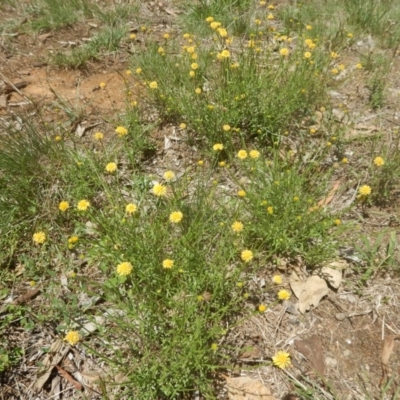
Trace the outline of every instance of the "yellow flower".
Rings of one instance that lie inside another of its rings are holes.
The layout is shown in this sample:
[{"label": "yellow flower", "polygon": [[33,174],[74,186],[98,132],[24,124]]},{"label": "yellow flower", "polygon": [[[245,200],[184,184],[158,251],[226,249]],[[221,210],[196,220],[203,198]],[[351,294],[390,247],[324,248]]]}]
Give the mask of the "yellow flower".
[{"label": "yellow flower", "polygon": [[352,38],[353,36],[353,34],[351,33],[349,33],[347,34],[348,38]]},{"label": "yellow flower", "polygon": [[306,30],[312,30],[312,26],[311,25],[307,25],[306,28]]},{"label": "yellow flower", "polygon": [[119,126],[115,129],[115,133],[120,137],[124,136],[128,134],[128,129],[123,126]]},{"label": "yellow flower", "polygon": [[357,69],[362,69],[363,67],[361,63],[357,63],[356,66]]},{"label": "yellow flower", "polygon": [[101,132],[95,132],[93,136],[96,141],[100,141],[104,138],[104,134]]},{"label": "yellow flower", "polygon": [[241,197],[245,197],[246,196],[246,192],[243,190],[239,190],[238,192],[238,196]]},{"label": "yellow flower", "polygon": [[190,46],[186,48],[186,50],[189,54],[193,54],[195,52],[195,48],[194,46]]},{"label": "yellow flower", "polygon": [[248,154],[246,150],[240,150],[237,155],[238,158],[242,160],[247,158]]},{"label": "yellow flower", "polygon": [[158,183],[156,183],[153,187],[152,191],[154,195],[159,196],[157,197],[162,197],[166,195],[167,187],[163,185]]},{"label": "yellow flower", "polygon": [[259,312],[263,313],[264,312],[267,310],[267,306],[264,304],[260,304],[258,308]]},{"label": "yellow flower", "polygon": [[196,163],[200,166],[203,166],[204,164],[204,160],[200,160]]},{"label": "yellow flower", "polygon": [[371,187],[367,185],[364,185],[359,188],[359,192],[360,196],[367,196],[371,194]]},{"label": "yellow flower", "polygon": [[142,69],[141,68],[137,68],[135,71],[137,75],[138,73],[138,75],[142,73]]},{"label": "yellow flower", "polygon": [[345,65],[346,64],[341,63],[343,64],[339,64],[338,67],[339,70],[342,71],[346,68]]},{"label": "yellow flower", "polygon": [[[185,33],[183,36],[184,39],[190,39],[190,34],[189,33]],[[210,22],[212,22],[211,20]]]},{"label": "yellow flower", "polygon": [[231,226],[232,230],[236,233],[238,233],[242,231],[243,231],[244,227],[243,223],[239,221],[235,221]]},{"label": "yellow flower", "polygon": [[226,132],[231,130],[231,126],[227,124],[223,125],[223,130],[226,131]]},{"label": "yellow flower", "polygon": [[274,15],[271,13],[270,12],[267,16],[268,21],[269,20],[273,20],[274,19]]},{"label": "yellow flower", "polygon": [[201,94],[202,92],[201,88],[196,88],[195,91],[196,94]]},{"label": "yellow flower", "polygon": [[90,202],[88,200],[84,199],[82,200],[80,200],[77,205],[77,209],[80,211],[86,211],[90,206]]},{"label": "yellow flower", "polygon": [[241,253],[241,259],[246,263],[252,260],[253,258],[253,252],[250,250],[243,250]]},{"label": "yellow flower", "polygon": [[218,163],[219,167],[225,167],[226,166],[226,162],[225,161],[221,161]]},{"label": "yellow flower", "polygon": [[212,21],[210,24],[210,27],[214,30],[218,29],[221,25],[221,23],[216,21]]},{"label": "yellow flower", "polygon": [[206,18],[206,22],[210,23],[214,21],[214,18],[211,16],[210,16]]},{"label": "yellow flower", "polygon": [[121,276],[126,276],[130,274],[133,268],[132,264],[129,262],[123,262],[117,265],[117,273]]},{"label": "yellow flower", "polygon": [[311,58],[312,54],[309,52],[305,52],[304,55],[304,57],[308,59],[309,58]]},{"label": "yellow flower", "polygon": [[80,336],[78,331],[69,331],[66,335],[64,339],[67,342],[71,345],[75,345],[80,340]]},{"label": "yellow flower", "polygon": [[335,219],[334,222],[335,225],[340,225],[341,224],[341,220],[339,219]]},{"label": "yellow flower", "polygon": [[137,206],[135,204],[131,203],[130,203],[126,205],[125,209],[126,213],[131,214],[135,213],[137,210]]},{"label": "yellow flower", "polygon": [[46,234],[44,232],[40,231],[35,233],[34,232],[32,239],[35,244],[43,244],[46,240]]},{"label": "yellow flower", "polygon": [[101,82],[99,85],[99,86],[101,89],[105,89],[106,85],[106,83],[105,82]]},{"label": "yellow flower", "polygon": [[283,351],[278,351],[272,358],[273,364],[279,368],[284,369],[289,366],[291,365],[290,356],[290,354]]},{"label": "yellow flower", "polygon": [[170,38],[170,34],[166,33],[163,35],[163,37],[166,41],[167,40]]},{"label": "yellow flower", "polygon": [[277,284],[281,284],[282,282],[282,277],[279,275],[274,275],[272,278],[273,283]]},{"label": "yellow flower", "polygon": [[282,300],[286,300],[290,299],[290,293],[286,290],[283,289],[278,292],[278,299]]},{"label": "yellow flower", "polygon": [[217,343],[212,343],[211,348],[212,351],[215,352],[218,350],[218,346]]},{"label": "yellow flower", "polygon": [[271,216],[274,212],[274,210],[272,206],[268,206],[270,207],[267,207],[267,211]]},{"label": "yellow flower", "polygon": [[333,68],[331,71],[331,73],[335,75],[339,73],[339,70],[337,68]]},{"label": "yellow flower", "polygon": [[228,35],[227,30],[224,28],[218,28],[217,30],[218,34],[222,37],[227,37]]},{"label": "yellow flower", "polygon": [[191,66],[192,69],[194,70],[198,69],[198,64],[196,63],[192,63]]},{"label": "yellow flower", "polygon": [[230,66],[231,69],[236,69],[240,66],[239,63],[235,62],[237,63],[232,63]]},{"label": "yellow flower", "polygon": [[71,244],[73,244],[77,243],[79,239],[78,236],[72,236],[68,239],[68,243]]},{"label": "yellow flower", "polygon": [[373,161],[376,166],[379,167],[383,166],[385,163],[384,159],[382,157],[378,156],[379,157],[376,157]]},{"label": "yellow flower", "polygon": [[342,163],[347,164],[348,162],[348,160],[345,156],[342,160]]},{"label": "yellow flower", "polygon": [[283,56],[287,56],[289,53],[289,49],[287,48],[284,48],[280,49],[280,55]]},{"label": "yellow flower", "polygon": [[166,52],[165,51],[163,47],[159,47],[157,51],[157,52],[162,55]]},{"label": "yellow flower", "polygon": [[224,148],[223,144],[219,143],[217,143],[213,145],[213,150],[216,151],[222,151]]},{"label": "yellow flower", "polygon": [[58,135],[54,138],[55,142],[56,140],[57,142],[62,140],[62,137]]},{"label": "yellow flower", "polygon": [[225,49],[226,50],[224,50],[218,54],[217,58],[219,59],[223,59],[228,58],[230,57],[230,53],[229,51]]},{"label": "yellow flower", "polygon": [[154,89],[153,90],[158,88],[158,83],[155,81],[153,81],[149,83],[149,84],[150,89]]},{"label": "yellow flower", "polygon": [[130,39],[132,40],[136,39],[136,34],[132,33],[131,35],[130,33]]},{"label": "yellow flower", "polygon": [[298,196],[294,196],[293,199],[293,201],[297,202],[298,200],[299,202],[299,197]]},{"label": "yellow flower", "polygon": [[112,173],[116,171],[117,169],[117,164],[115,162],[111,162],[106,165],[105,170],[110,173]]},{"label": "yellow flower", "polygon": [[335,59],[339,57],[338,53],[337,53],[333,51],[330,53],[331,58]]},{"label": "yellow flower", "polygon": [[183,213],[179,211],[175,211],[170,214],[169,219],[171,223],[176,223],[174,224],[180,223],[183,218]]},{"label": "yellow flower", "polygon": [[256,150],[251,150],[249,154],[252,159],[258,159],[260,156],[260,152]]},{"label": "yellow flower", "polygon": [[68,202],[66,201],[62,201],[59,203],[59,207],[58,207],[60,211],[65,212],[70,206]]},{"label": "yellow flower", "polygon": [[168,182],[173,180],[175,177],[175,173],[173,171],[170,170],[166,171],[163,175],[164,179]]},{"label": "yellow flower", "polygon": [[174,261],[170,259],[165,259],[162,264],[164,269],[171,269],[173,267],[174,263]]},{"label": "yellow flower", "polygon": [[255,19],[254,23],[257,25],[261,25],[262,21],[259,19]]}]

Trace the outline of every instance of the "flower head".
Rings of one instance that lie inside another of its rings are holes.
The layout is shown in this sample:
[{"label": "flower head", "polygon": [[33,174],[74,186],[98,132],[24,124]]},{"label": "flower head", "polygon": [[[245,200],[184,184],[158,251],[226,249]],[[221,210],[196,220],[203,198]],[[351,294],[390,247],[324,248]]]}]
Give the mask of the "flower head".
[{"label": "flower head", "polygon": [[281,300],[288,300],[290,297],[290,293],[286,290],[283,289],[278,292],[278,299]]},{"label": "flower head", "polygon": [[167,187],[163,185],[158,183],[156,183],[153,187],[152,191],[154,195],[159,196],[157,197],[162,197],[166,195]]},{"label": "flower head", "polygon": [[267,211],[271,216],[274,212],[274,210],[272,206],[268,206],[270,207],[267,207]]},{"label": "flower head", "polygon": [[376,157],[373,161],[376,166],[379,167],[383,166],[385,163],[384,159],[382,157],[378,156],[379,157]]},{"label": "flower head", "polygon": [[95,132],[93,136],[96,141],[100,141],[104,138],[104,134],[101,132]]},{"label": "flower head", "polygon": [[367,185],[364,185],[359,188],[359,195],[362,196],[367,196],[371,194],[371,187]]},{"label": "flower head", "polygon": [[217,143],[213,145],[213,150],[216,151],[222,151],[224,148],[223,144],[219,143]]},{"label": "flower head", "polygon": [[260,156],[260,152],[256,150],[251,150],[249,154],[252,159],[258,159]]},{"label": "flower head", "polygon": [[175,211],[170,214],[169,219],[171,223],[176,223],[174,224],[180,223],[183,218],[183,213],[179,211]]},{"label": "flower head", "polygon": [[61,212],[65,212],[70,206],[68,202],[66,201],[62,201],[59,203],[59,207],[58,207]]},{"label": "flower head", "polygon": [[226,124],[224,125],[223,126],[223,130],[227,132],[231,130],[231,126],[227,124]]},{"label": "flower head", "polygon": [[247,158],[248,154],[247,151],[242,149],[242,150],[239,151],[237,155],[238,158],[242,160]]},{"label": "flower head", "polygon": [[135,213],[137,210],[137,206],[135,204],[131,203],[130,203],[126,205],[125,209],[126,213],[131,214]]},{"label": "flower head", "polygon": [[273,283],[277,284],[281,284],[282,282],[282,277],[279,275],[274,275],[272,278]]},{"label": "flower head", "polygon": [[252,260],[253,258],[253,252],[250,250],[243,250],[241,253],[241,259],[246,263]]},{"label": "flower head", "polygon": [[78,331],[69,331],[66,335],[64,339],[67,342],[71,345],[75,345],[80,339],[80,336]]},{"label": "flower head", "polygon": [[105,89],[106,85],[106,83],[105,82],[101,82],[99,85],[99,86],[101,89]]},{"label": "flower head", "polygon": [[128,129],[123,126],[119,126],[115,129],[115,133],[120,137],[124,136],[128,134]]},{"label": "flower head", "polygon": [[201,88],[196,88],[195,91],[196,94],[201,94],[202,92]]},{"label": "flower head", "polygon": [[263,312],[262,313],[266,311],[267,310],[267,306],[264,304],[260,304],[258,308],[259,312]]},{"label": "flower head", "polygon": [[174,179],[175,177],[175,173],[173,171],[170,170],[166,171],[163,175],[164,179],[168,182]]},{"label": "flower head", "polygon": [[311,58],[312,54],[311,53],[307,51],[307,52],[304,53],[304,57],[308,59],[309,58]]},{"label": "flower head", "polygon": [[289,366],[290,366],[291,363],[290,358],[290,354],[283,351],[278,351],[272,358],[273,364],[279,368],[284,369]]},{"label": "flower head", "polygon": [[280,55],[283,56],[287,56],[289,53],[289,49],[287,48],[284,48],[280,49]]},{"label": "flower head", "polygon": [[218,346],[217,343],[212,343],[211,348],[212,351],[215,352],[218,350]]},{"label": "flower head", "polygon": [[77,209],[80,211],[86,211],[90,206],[90,202],[88,200],[84,199],[82,200],[80,200],[77,205]]},{"label": "flower head", "polygon": [[238,194],[239,197],[246,197],[246,192],[243,190],[239,190],[237,194]]},{"label": "flower head", "polygon": [[117,169],[117,164],[115,162],[111,162],[106,165],[105,170],[110,173],[112,173],[116,171]]},{"label": "flower head", "polygon": [[158,88],[158,83],[155,81],[153,81],[149,83],[149,84],[150,89],[154,89],[153,90]]},{"label": "flower head", "polygon": [[244,227],[243,223],[239,221],[235,221],[231,226],[231,228],[235,233],[239,233],[239,232],[243,231]]},{"label": "flower head", "polygon": [[121,276],[126,276],[130,274],[133,268],[132,264],[129,262],[123,262],[117,265],[117,273]]},{"label": "flower head", "polygon": [[46,240],[46,234],[42,231],[40,231],[33,234],[32,239],[35,244],[43,244]]},{"label": "flower head", "polygon": [[173,267],[174,263],[174,261],[170,259],[167,259],[163,260],[163,261],[162,265],[164,269],[171,269]]}]

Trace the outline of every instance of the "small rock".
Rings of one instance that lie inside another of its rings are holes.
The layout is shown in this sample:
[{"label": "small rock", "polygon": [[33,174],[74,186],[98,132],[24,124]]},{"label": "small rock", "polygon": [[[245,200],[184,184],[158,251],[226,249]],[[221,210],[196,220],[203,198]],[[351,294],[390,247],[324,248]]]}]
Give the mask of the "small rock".
[{"label": "small rock", "polygon": [[342,351],[344,352],[342,353],[344,357],[346,357],[350,356],[351,353],[350,350],[344,350],[346,351]]},{"label": "small rock", "polygon": [[325,359],[325,363],[328,367],[332,367],[332,368],[337,366],[337,360],[334,358],[330,357],[326,357]]},{"label": "small rock", "polygon": [[294,303],[290,303],[287,305],[286,312],[289,312],[287,313],[291,314],[296,316],[300,314],[299,313],[297,305],[292,304]]},{"label": "small rock", "polygon": [[337,313],[335,316],[336,319],[340,321],[344,320],[346,317],[347,316],[343,313]]}]

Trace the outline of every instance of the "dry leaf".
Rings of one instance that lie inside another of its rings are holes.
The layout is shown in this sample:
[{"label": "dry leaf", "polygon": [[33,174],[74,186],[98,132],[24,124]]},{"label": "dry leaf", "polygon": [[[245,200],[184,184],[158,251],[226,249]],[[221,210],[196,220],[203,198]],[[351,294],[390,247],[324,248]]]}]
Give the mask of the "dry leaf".
[{"label": "dry leaf", "polygon": [[7,99],[6,95],[0,95],[0,109],[2,108],[6,108],[7,106]]},{"label": "dry leaf", "polygon": [[329,285],[335,289],[337,289],[340,287],[342,278],[342,271],[332,268],[326,266],[322,268],[318,275],[322,278],[329,283]]},{"label": "dry leaf", "polygon": [[340,181],[336,181],[333,187],[326,198],[325,199],[321,199],[318,203],[318,206],[322,207],[327,205],[331,202],[337,191],[339,187],[341,182]]},{"label": "dry leaf", "polygon": [[38,378],[33,387],[38,391],[40,391],[49,378],[52,373],[54,366],[58,364],[63,360],[65,356],[69,351],[69,347],[62,340],[58,339],[53,342],[43,362],[44,369],[42,369],[38,372],[40,373],[44,371],[43,375]]},{"label": "dry leaf", "polygon": [[381,360],[382,368],[382,378],[381,378],[379,386],[381,387],[385,385],[390,374],[389,360],[392,353],[393,352],[394,344],[395,339],[398,339],[400,337],[393,335],[389,335],[385,337],[383,344]]},{"label": "dry leaf", "polygon": [[248,377],[243,377],[231,378],[227,377],[226,380],[227,383],[228,397],[231,400],[278,400],[273,396],[271,394],[271,390],[262,383],[261,381],[252,379]]},{"label": "dry leaf", "polygon": [[325,367],[323,353],[322,343],[320,339],[316,334],[307,339],[295,341],[295,346],[298,351],[306,357],[310,364],[311,368],[317,372],[321,377],[325,375]]},{"label": "dry leaf", "polygon": [[299,306],[298,308],[301,313],[304,313],[311,308],[311,306],[317,307],[321,299],[329,293],[329,289],[325,280],[316,275],[311,276],[305,281],[299,281],[296,274],[292,274],[292,277],[290,281],[290,285],[292,290],[299,301]]},{"label": "dry leaf", "polygon": [[66,371],[62,368],[57,365],[54,366],[57,368],[57,369],[60,376],[61,376],[69,382],[76,388],[74,389],[81,390],[79,391],[83,390],[83,386],[78,382]]}]

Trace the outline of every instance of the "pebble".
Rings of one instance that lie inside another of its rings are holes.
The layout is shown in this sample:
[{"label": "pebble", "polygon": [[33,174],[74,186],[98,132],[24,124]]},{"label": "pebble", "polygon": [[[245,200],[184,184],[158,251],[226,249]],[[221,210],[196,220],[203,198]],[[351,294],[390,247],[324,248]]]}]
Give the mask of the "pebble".
[{"label": "pebble", "polygon": [[347,316],[343,313],[337,313],[335,316],[336,319],[340,321],[344,320],[346,317]]}]

